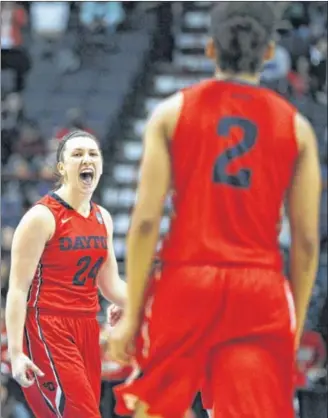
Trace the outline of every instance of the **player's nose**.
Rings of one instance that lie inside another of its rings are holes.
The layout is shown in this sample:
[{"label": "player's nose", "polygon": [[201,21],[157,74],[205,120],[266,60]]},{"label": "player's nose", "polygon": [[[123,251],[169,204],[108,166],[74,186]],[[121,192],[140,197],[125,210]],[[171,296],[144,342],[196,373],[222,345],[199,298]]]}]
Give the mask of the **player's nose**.
[{"label": "player's nose", "polygon": [[86,152],[83,156],[82,161],[83,164],[88,165],[86,164],[92,160],[91,156],[87,153]]}]

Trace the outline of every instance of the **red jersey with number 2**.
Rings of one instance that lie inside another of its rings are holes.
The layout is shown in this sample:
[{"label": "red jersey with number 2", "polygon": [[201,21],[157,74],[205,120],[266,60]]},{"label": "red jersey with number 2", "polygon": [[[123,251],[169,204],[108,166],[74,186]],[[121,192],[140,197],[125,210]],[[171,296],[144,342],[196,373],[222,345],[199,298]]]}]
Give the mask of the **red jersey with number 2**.
[{"label": "red jersey with number 2", "polygon": [[55,233],[46,245],[37,268],[28,296],[28,308],[40,308],[40,310],[53,311],[96,313],[99,309],[97,283],[97,275],[107,256],[107,230],[100,209],[92,202],[90,215],[86,218],[79,214],[55,193],[50,193],[36,203],[48,207],[55,219],[56,225]]},{"label": "red jersey with number 2", "polygon": [[280,211],[286,191],[290,183],[298,153],[294,127],[295,108],[274,92],[262,87],[233,81],[221,81],[212,79],[200,83],[183,91],[183,105],[170,148],[173,175],[174,195],[173,199],[174,213],[172,217],[170,230],[163,242],[161,257],[164,262],[169,264],[255,266],[273,269],[281,271],[282,263],[278,240],[278,225],[280,218]]}]

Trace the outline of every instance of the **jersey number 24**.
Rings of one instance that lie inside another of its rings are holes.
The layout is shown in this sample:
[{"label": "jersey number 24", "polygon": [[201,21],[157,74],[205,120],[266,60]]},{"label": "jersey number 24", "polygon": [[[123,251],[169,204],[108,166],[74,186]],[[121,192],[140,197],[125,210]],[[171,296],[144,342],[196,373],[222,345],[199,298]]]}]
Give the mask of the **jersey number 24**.
[{"label": "jersey number 24", "polygon": [[90,268],[90,266],[92,259],[90,256],[85,256],[81,258],[80,258],[77,264],[77,266],[81,268],[76,272],[73,278],[73,285],[78,286],[84,286],[85,283],[87,279],[92,279],[93,281],[93,285],[95,285],[97,275],[103,263],[104,259],[104,257],[102,257],[98,258],[94,265]]}]

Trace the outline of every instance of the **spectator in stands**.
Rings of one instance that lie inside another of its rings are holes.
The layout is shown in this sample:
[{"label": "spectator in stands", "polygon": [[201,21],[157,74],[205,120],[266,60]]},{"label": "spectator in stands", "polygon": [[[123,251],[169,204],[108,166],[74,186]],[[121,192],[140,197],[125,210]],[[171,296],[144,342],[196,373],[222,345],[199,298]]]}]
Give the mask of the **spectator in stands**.
[{"label": "spectator in stands", "polygon": [[314,38],[318,38],[324,36],[325,36],[325,31],[327,27],[327,2],[322,1],[318,2],[308,2],[309,10],[310,22],[311,30],[311,34]]},{"label": "spectator in stands", "polygon": [[23,104],[21,96],[17,93],[9,93],[3,102],[1,110],[2,118],[1,123],[1,129],[12,130],[19,124],[23,117]]},{"label": "spectator in stands", "polygon": [[6,97],[2,103],[1,110],[1,162],[5,165],[14,149],[14,145],[15,141],[19,134],[19,126],[23,118],[23,105],[21,96],[17,93],[9,93]]},{"label": "spectator in stands", "polygon": [[31,24],[32,33],[35,37],[44,41],[45,45],[42,53],[44,57],[49,57],[53,55],[54,44],[62,39],[67,29],[70,13],[69,2],[44,1],[46,2],[32,2],[30,6]]},{"label": "spectator in stands", "polygon": [[102,31],[107,31],[110,33],[114,33],[119,25],[123,22],[125,18],[125,14],[121,2],[113,1],[104,2],[96,1],[89,2],[83,2],[80,6],[80,20],[83,25],[88,28],[91,33],[96,33]]},{"label": "spectator in stands", "polygon": [[30,68],[30,60],[26,50],[23,45],[22,29],[27,23],[27,16],[24,9],[13,2],[2,2],[1,9],[1,69],[11,69],[15,71],[15,83],[14,90],[18,92],[22,91],[24,87],[26,74]]},{"label": "spectator in stands", "polygon": [[309,91],[310,82],[309,69],[309,64],[308,59],[302,55],[297,58],[296,65],[296,71],[291,71],[288,75],[288,79],[290,83],[292,94],[297,97],[304,97]]},{"label": "spectator in stands", "polygon": [[291,59],[289,53],[285,47],[277,43],[273,60],[265,64],[261,77],[263,81],[267,81],[269,82],[275,80],[285,79],[287,76],[291,68]]},{"label": "spectator in stands", "polygon": [[70,2],[45,1],[45,2],[35,1],[37,2],[32,2],[30,7],[32,32],[37,39],[41,40],[41,45],[42,49],[41,54],[43,58],[51,58],[56,57],[56,64],[62,73],[73,72],[77,71],[80,68],[81,64],[80,58],[74,52],[72,47],[67,44],[67,39],[64,39],[64,36],[67,31],[70,17]]},{"label": "spectator in stands", "polygon": [[19,138],[15,147],[15,152],[9,157],[8,162],[4,168],[4,173],[13,177],[27,180],[35,178],[37,174],[42,166],[43,162],[44,142],[37,124],[32,121],[26,121],[23,125],[20,131]]},{"label": "spectator in stands", "polygon": [[288,6],[286,8],[284,16],[286,18],[290,21],[292,25],[296,30],[305,26],[308,25],[309,21],[308,7],[307,2],[302,1],[304,2],[296,1],[298,2],[289,2]]},{"label": "spectator in stands", "polygon": [[2,376],[1,381],[2,379],[0,392],[1,398],[1,417],[6,418],[32,418],[26,407],[22,401],[16,399],[13,392],[12,388],[12,384],[16,384],[12,380],[6,377]]},{"label": "spectator in stands", "polygon": [[301,338],[300,345],[297,356],[296,386],[299,388],[302,387],[306,387],[320,379],[325,372],[324,367],[326,359],[326,349],[324,343],[320,334],[313,331],[305,331]]},{"label": "spectator in stands", "polygon": [[327,35],[318,39],[310,49],[310,68],[311,82],[312,92],[316,99],[319,103],[327,104]]},{"label": "spectator in stands", "polygon": [[[39,174],[42,180],[51,181],[51,182],[55,180],[55,172],[54,168],[56,167],[56,154],[58,146],[58,139],[56,138],[52,138],[46,142],[46,155],[42,166]],[[63,137],[62,135],[61,138]]]},{"label": "spectator in stands", "polygon": [[125,12],[121,2],[114,1],[102,2],[92,2],[81,2],[80,7],[80,16],[81,30],[80,37],[82,42],[79,47],[80,55],[84,56],[87,50],[92,50],[97,47],[102,49],[106,52],[116,52],[118,48],[115,35],[119,26],[126,20]]}]

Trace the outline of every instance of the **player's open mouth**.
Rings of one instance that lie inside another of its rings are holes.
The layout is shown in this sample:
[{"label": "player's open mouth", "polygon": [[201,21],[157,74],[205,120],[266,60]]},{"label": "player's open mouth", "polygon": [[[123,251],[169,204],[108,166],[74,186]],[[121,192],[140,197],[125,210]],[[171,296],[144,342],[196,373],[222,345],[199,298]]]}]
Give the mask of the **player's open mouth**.
[{"label": "player's open mouth", "polygon": [[93,170],[88,168],[89,169],[83,169],[80,173],[79,177],[83,184],[90,186],[92,183],[94,176],[94,172]]}]

